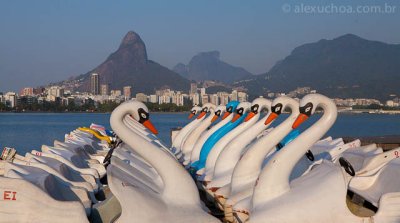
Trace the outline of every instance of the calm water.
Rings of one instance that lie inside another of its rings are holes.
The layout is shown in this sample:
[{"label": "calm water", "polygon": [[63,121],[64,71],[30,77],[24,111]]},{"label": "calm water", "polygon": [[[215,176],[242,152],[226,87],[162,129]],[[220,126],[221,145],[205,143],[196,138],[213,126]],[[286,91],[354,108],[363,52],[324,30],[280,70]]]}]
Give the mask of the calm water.
[{"label": "calm water", "polygon": [[[110,128],[109,122],[110,114],[50,114],[46,113],[41,114],[5,113],[0,113],[0,148],[7,146],[16,148],[20,154],[36,149],[40,150],[42,144],[52,145],[55,139],[64,141],[64,134],[80,126],[89,126],[92,122],[106,126],[106,128]],[[400,115],[367,115],[339,115],[337,120],[334,125],[327,134],[334,137],[349,136],[371,136],[400,134]],[[166,144],[170,145],[170,128],[184,125],[188,122],[187,118],[188,114],[179,114],[163,113],[161,114],[151,114],[150,119],[160,132],[159,136]],[[314,115],[298,129],[303,130],[309,126],[319,118],[319,115]],[[282,115],[276,121],[273,126],[284,120],[287,115]]]}]

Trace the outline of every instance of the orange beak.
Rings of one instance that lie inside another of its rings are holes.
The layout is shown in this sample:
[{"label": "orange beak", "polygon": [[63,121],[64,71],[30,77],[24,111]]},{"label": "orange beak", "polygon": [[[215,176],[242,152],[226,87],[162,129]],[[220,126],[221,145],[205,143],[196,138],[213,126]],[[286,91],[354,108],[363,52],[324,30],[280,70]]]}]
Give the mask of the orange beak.
[{"label": "orange beak", "polygon": [[299,114],[299,115],[292,126],[293,129],[297,128],[297,127],[303,123],[304,121],[308,119],[308,116],[304,114]]},{"label": "orange beak", "polygon": [[268,117],[266,121],[265,120],[265,125],[268,125],[269,124],[279,116],[279,115],[273,112],[268,116]]},{"label": "orange beak", "polygon": [[142,124],[152,132],[155,134],[158,134],[158,131],[157,130],[149,120],[146,120],[146,121],[142,123]]},{"label": "orange beak", "polygon": [[252,112],[250,112],[245,119],[245,123],[246,122],[255,116],[256,114]]},{"label": "orange beak", "polygon": [[192,113],[191,113],[188,118],[189,119],[190,119],[196,114]]},{"label": "orange beak", "polygon": [[135,120],[133,116],[134,115],[128,115],[134,120]]},{"label": "orange beak", "polygon": [[212,118],[211,123],[215,122],[219,117],[218,115],[214,115],[213,120]]},{"label": "orange beak", "polygon": [[205,117],[206,112],[201,112],[201,114],[199,115],[197,119],[201,119],[204,115]]},{"label": "orange beak", "polygon": [[227,112],[226,112],[222,118],[222,120],[223,120],[228,117],[231,113]]},{"label": "orange beak", "polygon": [[233,123],[241,117],[241,115],[237,114],[236,114],[232,120],[231,122]]}]

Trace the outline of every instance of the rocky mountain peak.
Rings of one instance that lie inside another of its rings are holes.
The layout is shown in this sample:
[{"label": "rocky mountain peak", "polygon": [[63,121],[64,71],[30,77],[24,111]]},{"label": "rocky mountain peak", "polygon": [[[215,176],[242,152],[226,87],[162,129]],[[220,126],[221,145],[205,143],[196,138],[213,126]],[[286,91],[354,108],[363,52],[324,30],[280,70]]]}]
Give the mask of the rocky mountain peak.
[{"label": "rocky mountain peak", "polygon": [[89,72],[83,75],[84,80],[78,88],[81,91],[88,91],[90,87],[90,74],[94,72],[100,74],[100,84],[110,84],[110,89],[122,89],[123,86],[133,86],[133,93],[151,93],[163,86],[167,86],[172,89],[179,90],[188,90],[190,82],[177,74],[155,62],[148,60],[145,44],[138,34],[133,31],[129,31],[122,40],[118,49],[113,53],[101,64]]},{"label": "rocky mountain peak", "polygon": [[215,50],[213,51],[205,52],[201,52],[196,55],[198,57],[206,57],[218,59],[220,58],[220,52]]},{"label": "rocky mountain peak", "polygon": [[119,48],[123,48],[131,45],[138,44],[144,44],[142,40],[138,34],[133,31],[129,31],[124,37],[120,44]]},{"label": "rocky mountain peak", "polygon": [[194,56],[187,65],[180,63],[175,66],[173,70],[183,76],[191,80],[199,81],[210,80],[215,80],[226,84],[230,84],[237,81],[249,78],[253,75],[243,68],[234,66],[220,60],[220,52],[216,50],[212,51],[204,52],[199,53]]}]

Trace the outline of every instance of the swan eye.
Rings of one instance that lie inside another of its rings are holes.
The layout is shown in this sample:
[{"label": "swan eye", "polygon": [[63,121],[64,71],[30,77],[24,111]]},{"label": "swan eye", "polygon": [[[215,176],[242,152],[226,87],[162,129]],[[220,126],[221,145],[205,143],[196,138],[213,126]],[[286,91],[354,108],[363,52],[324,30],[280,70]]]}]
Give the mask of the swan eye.
[{"label": "swan eye", "polygon": [[300,113],[304,114],[308,116],[311,116],[312,111],[313,107],[313,104],[310,102],[308,103],[304,106],[299,108]]},{"label": "swan eye", "polygon": [[258,113],[259,106],[260,105],[256,104],[251,107],[251,111],[256,114]]},{"label": "swan eye", "polygon": [[283,105],[280,103],[276,104],[274,107],[273,105],[271,110],[273,110],[271,111],[277,114],[281,114]]},{"label": "swan eye", "polygon": [[232,113],[232,111],[233,107],[231,105],[227,110],[227,112]]},{"label": "swan eye", "polygon": [[220,116],[221,112],[220,110],[216,112],[215,111],[215,115]]},{"label": "swan eye", "polygon": [[241,115],[242,115],[244,110],[245,109],[241,108],[236,112]]},{"label": "swan eye", "polygon": [[148,114],[144,109],[140,108],[138,111],[139,117],[140,118],[139,122],[143,122],[147,120],[149,116]]}]

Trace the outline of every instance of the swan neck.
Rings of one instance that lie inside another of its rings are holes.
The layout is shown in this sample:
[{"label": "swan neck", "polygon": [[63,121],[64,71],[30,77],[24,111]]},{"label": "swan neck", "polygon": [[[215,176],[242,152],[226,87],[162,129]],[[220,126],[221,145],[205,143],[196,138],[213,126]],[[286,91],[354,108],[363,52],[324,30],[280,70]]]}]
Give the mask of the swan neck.
[{"label": "swan neck", "polygon": [[191,177],[179,163],[168,153],[161,148],[156,146],[139,135],[130,129],[124,124],[123,119],[126,114],[134,114],[134,106],[130,105],[130,103],[119,105],[113,112],[110,119],[110,123],[112,128],[123,141],[150,164],[159,174],[164,184],[164,187],[162,192],[162,196],[174,201],[184,203],[197,201],[198,197],[198,193]]},{"label": "swan neck", "polygon": [[337,114],[336,107],[333,102],[329,101],[327,102],[322,102],[317,105],[322,108],[324,112],[321,118],[315,123],[282,149],[279,151],[271,158],[262,171],[259,177],[258,185],[254,189],[253,203],[253,208],[257,206],[258,204],[266,202],[283,194],[290,190],[289,180],[291,172],[296,164],[313,145],[317,141],[324,136],[336,120]]},{"label": "swan neck", "polygon": [[[262,164],[265,158],[275,147],[291,130],[291,126],[294,121],[299,114],[298,110],[291,110],[293,111],[288,118],[285,119],[281,124],[276,127],[269,133],[265,136],[260,139],[245,153],[240,161],[234,171],[234,176],[238,177],[247,176],[250,174],[255,174],[258,176],[259,172],[262,168]],[[269,117],[268,116],[264,118],[261,120],[265,123],[265,119]],[[268,124],[269,126],[272,122]]]}]

